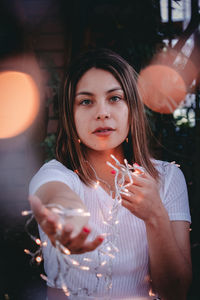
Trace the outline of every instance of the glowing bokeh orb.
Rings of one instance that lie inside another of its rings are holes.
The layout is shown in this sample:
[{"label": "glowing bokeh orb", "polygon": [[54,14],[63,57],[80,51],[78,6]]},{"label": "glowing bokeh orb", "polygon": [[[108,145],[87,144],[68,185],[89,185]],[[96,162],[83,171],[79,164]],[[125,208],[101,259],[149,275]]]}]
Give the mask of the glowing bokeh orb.
[{"label": "glowing bokeh orb", "polygon": [[174,112],[174,111],[180,104],[185,98],[186,94],[186,88],[185,83],[180,74],[170,67],[163,65],[151,65],[141,71],[140,75],[138,79],[138,89],[141,96],[142,100],[147,107],[154,111],[165,114],[170,114]]},{"label": "glowing bokeh orb", "polygon": [[33,122],[39,110],[39,92],[37,87],[31,76],[21,72],[13,71],[6,71],[0,73],[0,138],[10,138],[15,136],[21,133],[27,129]]}]

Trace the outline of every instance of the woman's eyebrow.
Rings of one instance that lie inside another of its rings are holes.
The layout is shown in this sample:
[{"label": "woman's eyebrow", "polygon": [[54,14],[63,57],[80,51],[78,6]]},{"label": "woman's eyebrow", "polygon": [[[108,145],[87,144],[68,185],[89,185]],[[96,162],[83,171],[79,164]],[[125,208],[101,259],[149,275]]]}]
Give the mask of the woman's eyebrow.
[{"label": "woman's eyebrow", "polygon": [[[81,91],[75,94],[77,95],[74,96],[83,95],[93,96],[94,94],[90,92],[86,91]],[[107,91],[106,90],[106,94],[110,93],[114,91],[118,91],[117,90],[124,92],[123,91],[121,87],[116,87],[111,89]]]},{"label": "woman's eyebrow", "polygon": [[116,87],[114,88],[113,88],[109,90],[106,92],[107,94],[112,92],[115,91],[122,91],[123,92],[122,88],[120,87]]},{"label": "woman's eyebrow", "polygon": [[75,94],[77,95],[74,96],[82,95],[86,95],[93,96],[93,93],[85,91],[81,91]]}]

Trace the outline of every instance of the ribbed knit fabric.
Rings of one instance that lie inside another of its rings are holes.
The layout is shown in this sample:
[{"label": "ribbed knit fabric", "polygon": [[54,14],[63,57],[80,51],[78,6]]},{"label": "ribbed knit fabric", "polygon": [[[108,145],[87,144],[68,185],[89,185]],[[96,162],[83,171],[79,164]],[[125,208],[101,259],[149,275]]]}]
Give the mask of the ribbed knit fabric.
[{"label": "ribbed knit fabric", "polygon": [[[74,269],[70,269],[67,273],[63,262],[58,273],[58,264],[56,258],[55,248],[51,244],[44,232],[40,228],[40,235],[42,240],[48,240],[48,246],[43,250],[45,271],[49,280],[48,286],[54,287],[54,279],[58,274],[57,287],[61,288],[60,273],[65,274],[65,281],[68,287],[76,294],[80,288],[78,295],[68,297],[71,299],[152,299],[149,295],[150,284],[149,283],[148,247],[144,222],[132,214],[124,207],[120,207],[118,214],[118,219],[119,223],[114,226],[112,230],[112,234],[104,241],[106,248],[106,241],[110,239],[119,251],[115,253],[115,258],[111,259],[99,252],[98,248],[94,251],[79,255],[70,255],[82,265],[89,265],[91,271],[85,271]],[[52,181],[60,181],[66,184],[74,191],[78,194],[86,206],[91,215],[88,224],[92,231],[89,237],[90,240],[103,233],[110,232],[110,227],[102,222],[109,218],[109,211],[112,207],[113,199],[99,186],[96,190],[87,186],[79,179],[78,175],[64,166],[56,160],[52,160],[44,165],[32,179],[29,191],[33,195],[42,184]],[[183,174],[179,168],[166,162],[153,160],[154,163],[160,174],[160,196],[171,220],[180,220],[191,221],[189,211],[187,189]],[[111,267],[112,277],[112,289],[106,291],[109,270]],[[95,270],[104,275],[97,280]],[[85,260],[86,257],[92,260],[87,264]],[[108,262],[102,267],[99,265],[104,261]]]}]

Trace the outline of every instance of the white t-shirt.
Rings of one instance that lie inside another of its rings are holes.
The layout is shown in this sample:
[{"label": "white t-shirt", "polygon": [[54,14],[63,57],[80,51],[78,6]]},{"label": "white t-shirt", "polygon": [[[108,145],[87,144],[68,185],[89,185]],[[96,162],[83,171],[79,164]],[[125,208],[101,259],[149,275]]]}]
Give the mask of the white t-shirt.
[{"label": "white t-shirt", "polygon": [[[64,274],[66,283],[70,290],[74,292],[75,296],[70,296],[68,299],[152,299],[149,295],[150,284],[149,283],[149,269],[148,246],[145,225],[143,221],[135,216],[125,208],[121,206],[118,213],[118,223],[113,227],[111,237],[107,237],[104,241],[106,247],[107,240],[110,240],[119,251],[115,253],[115,258],[109,258],[98,251],[98,248],[94,251],[79,255],[70,255],[82,265],[88,265],[91,271],[85,271],[75,268],[65,269],[65,265],[63,262],[59,267],[56,257],[56,251],[44,233],[40,228],[40,235],[42,240],[48,240],[48,245],[43,249],[44,261],[44,268],[49,280],[48,285],[53,287],[55,277],[57,277],[56,285],[61,289],[62,283],[59,274]],[[77,174],[67,168],[55,159],[43,165],[30,182],[30,194],[34,194],[39,187],[45,183],[52,181],[59,181],[68,185],[72,190],[78,194],[90,213],[89,226],[92,230],[89,239],[110,231],[109,225],[103,224],[109,217],[109,212],[113,204],[113,199],[100,186],[96,189],[86,186],[79,178]],[[182,220],[190,222],[190,216],[186,183],[183,174],[179,168],[172,164],[162,161],[154,160],[155,166],[161,175],[160,196],[169,215],[170,220]],[[112,287],[109,291],[109,298],[107,298],[108,290],[105,290],[109,281],[112,282]],[[97,271],[106,276],[96,277]],[[111,274],[111,279],[109,280],[108,274]],[[105,266],[101,267],[102,262]]]}]

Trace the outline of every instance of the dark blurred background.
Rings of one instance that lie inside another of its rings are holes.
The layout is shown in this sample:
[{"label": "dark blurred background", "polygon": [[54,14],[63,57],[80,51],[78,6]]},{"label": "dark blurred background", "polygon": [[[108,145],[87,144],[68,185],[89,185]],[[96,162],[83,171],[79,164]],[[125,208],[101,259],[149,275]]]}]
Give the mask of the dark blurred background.
[{"label": "dark blurred background", "polygon": [[[200,101],[199,74],[199,0],[184,0],[180,1],[166,0],[68,0],[0,0],[0,71],[13,69],[31,74],[42,86],[40,98],[41,104],[39,113],[33,125],[24,132],[15,137],[7,139],[0,139],[0,277],[0,300],[45,300],[45,283],[40,277],[40,273],[44,270],[42,265],[30,264],[30,257],[24,253],[24,248],[31,249],[35,247],[24,229],[27,217],[21,217],[21,211],[29,208],[27,199],[28,193],[28,184],[30,179],[43,162],[54,156],[55,135],[57,123],[57,102],[64,73],[69,61],[81,51],[93,47],[104,47],[112,49],[122,55],[138,72],[147,66],[158,53],[167,53],[168,49],[172,48],[176,54],[171,61],[180,53],[187,59],[193,62],[197,70],[196,76],[187,83],[187,95],[181,107],[172,113],[164,114],[156,112],[146,107],[147,115],[155,138],[152,143],[156,157],[163,160],[174,161],[180,165],[187,182],[192,219],[191,230],[191,242],[193,266],[193,282],[187,299],[192,300],[200,299],[199,287],[200,283],[200,173]],[[40,71],[40,75],[34,71],[26,57],[31,57],[34,68]]]}]

